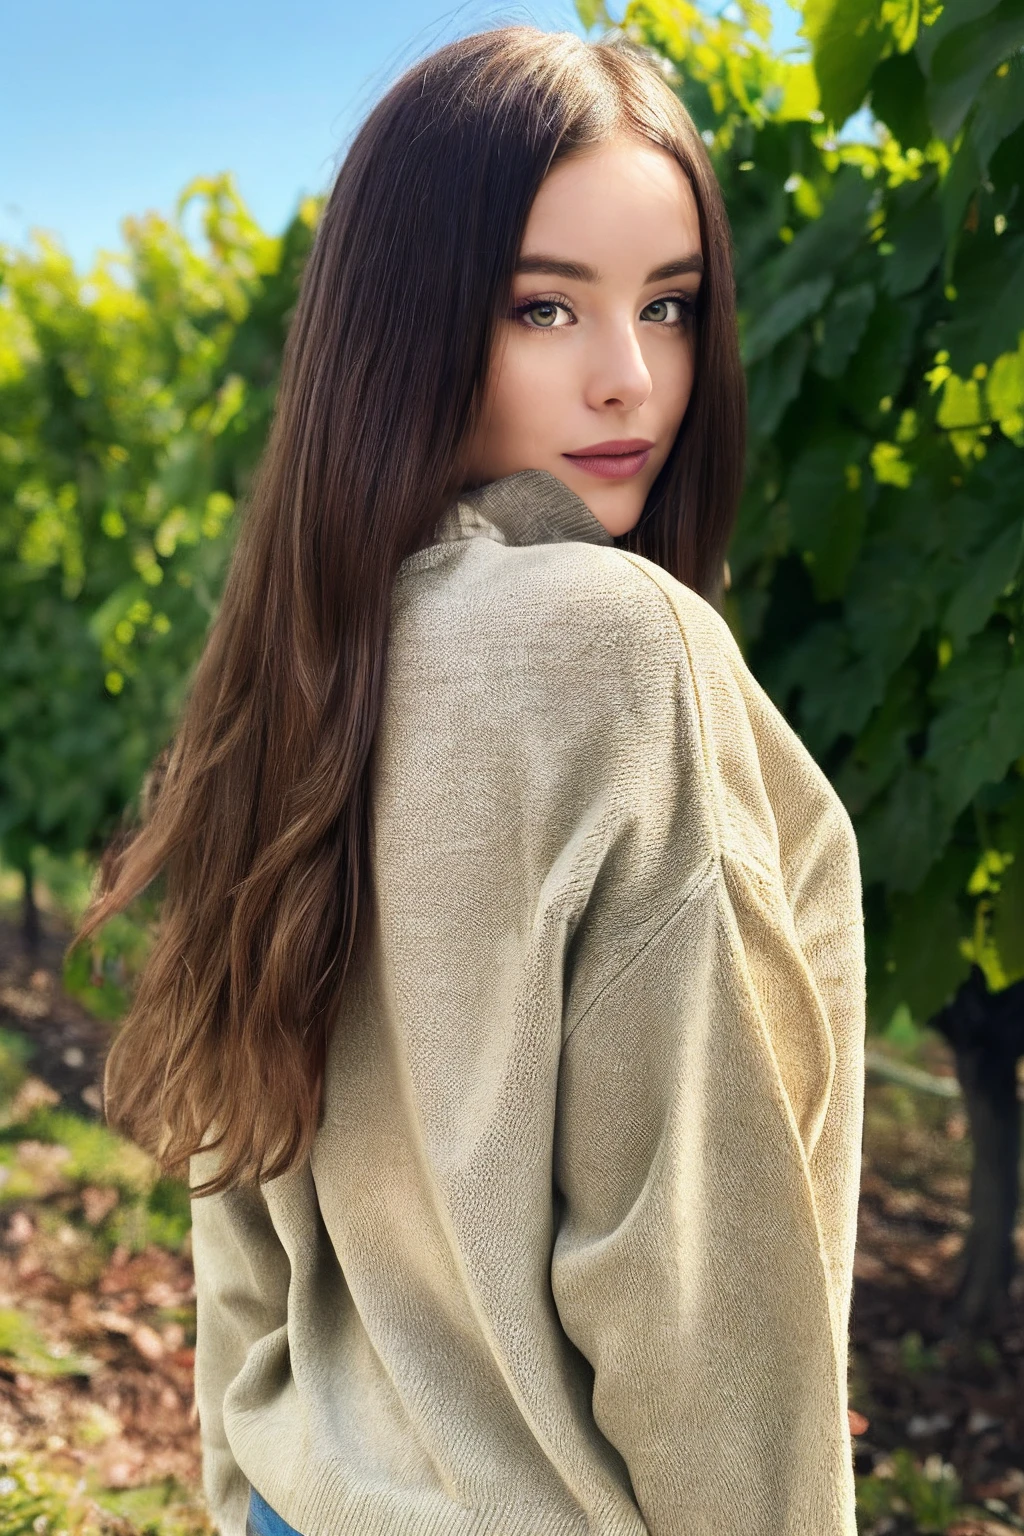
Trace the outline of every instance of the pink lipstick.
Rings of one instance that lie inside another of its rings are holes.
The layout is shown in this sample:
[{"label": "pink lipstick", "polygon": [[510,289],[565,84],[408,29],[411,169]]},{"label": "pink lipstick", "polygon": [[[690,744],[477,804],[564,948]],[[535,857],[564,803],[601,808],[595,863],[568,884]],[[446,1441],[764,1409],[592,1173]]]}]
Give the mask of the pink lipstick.
[{"label": "pink lipstick", "polygon": [[605,441],[562,455],[587,472],[603,478],[625,479],[635,474],[646,464],[654,444],[648,440],[638,439],[625,439]]}]

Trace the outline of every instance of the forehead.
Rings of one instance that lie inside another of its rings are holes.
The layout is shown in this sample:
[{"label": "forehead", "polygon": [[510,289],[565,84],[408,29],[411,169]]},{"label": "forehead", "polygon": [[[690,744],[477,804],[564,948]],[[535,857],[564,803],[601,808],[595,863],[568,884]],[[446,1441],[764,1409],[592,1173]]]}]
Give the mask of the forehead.
[{"label": "forehead", "polygon": [[523,253],[537,249],[601,265],[600,253],[623,262],[634,259],[647,270],[661,259],[668,260],[701,250],[698,209],[691,185],[674,154],[648,142],[622,137],[560,160],[543,180],[529,212],[523,242]]}]

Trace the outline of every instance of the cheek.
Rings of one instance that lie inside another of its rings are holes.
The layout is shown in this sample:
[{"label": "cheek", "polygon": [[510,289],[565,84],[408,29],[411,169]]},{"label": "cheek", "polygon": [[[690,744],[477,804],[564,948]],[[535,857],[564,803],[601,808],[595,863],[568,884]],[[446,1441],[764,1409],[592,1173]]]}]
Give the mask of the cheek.
[{"label": "cheek", "polygon": [[649,362],[652,379],[652,393],[659,401],[666,420],[673,420],[677,425],[685,413],[692,390],[695,373],[695,338],[690,337],[671,348],[659,349],[659,355]]},{"label": "cheek", "polygon": [[508,342],[493,388],[494,420],[509,428],[536,427],[538,423],[550,418],[551,407],[566,400],[566,360],[554,356],[559,347],[534,338],[513,337]]}]

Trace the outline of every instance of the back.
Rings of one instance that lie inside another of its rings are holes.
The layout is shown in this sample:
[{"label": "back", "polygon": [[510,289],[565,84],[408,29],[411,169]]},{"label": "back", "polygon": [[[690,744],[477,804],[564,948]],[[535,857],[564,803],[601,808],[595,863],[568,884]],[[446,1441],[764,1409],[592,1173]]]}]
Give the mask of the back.
[{"label": "back", "polygon": [[749,674],[724,623],[706,603],[647,561],[559,529],[560,492],[550,487],[548,534],[522,541],[499,495],[489,486],[475,500],[484,524],[406,560],[395,585],[386,692],[373,760],[375,929],[331,1037],[322,1121],[309,1164],[252,1189],[193,1202],[198,1321],[196,1376],[208,1498],[226,1536],[241,1536],[250,1483],[303,1536],[593,1533],[854,1535],[853,1478],[846,1404],[846,1340],[860,1154],[863,1004],[856,849],[847,815],[807,752]]}]

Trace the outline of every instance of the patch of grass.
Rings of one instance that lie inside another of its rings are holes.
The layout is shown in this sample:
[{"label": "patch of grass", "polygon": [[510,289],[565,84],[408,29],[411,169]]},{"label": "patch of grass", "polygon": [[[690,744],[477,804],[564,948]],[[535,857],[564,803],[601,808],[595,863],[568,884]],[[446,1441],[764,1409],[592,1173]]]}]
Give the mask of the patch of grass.
[{"label": "patch of grass", "polygon": [[43,1201],[54,1194],[89,1187],[116,1189],[121,1198],[104,1221],[87,1233],[109,1253],[118,1242],[135,1253],[152,1244],[178,1253],[191,1227],[191,1204],[186,1181],[161,1176],[158,1165],[146,1152],[102,1123],[47,1105],[36,1106],[21,1121],[5,1125],[0,1122],[0,1206]]},{"label": "patch of grass", "polygon": [[186,1186],[182,1185],[175,1208],[155,1187],[148,1196],[122,1201],[107,1217],[102,1229],[105,1240],[112,1246],[116,1243],[132,1253],[142,1252],[149,1246],[157,1246],[171,1252],[179,1252],[191,1225],[191,1214]]},{"label": "patch of grass", "polygon": [[157,1179],[157,1164],[144,1151],[99,1122],[83,1119],[66,1110],[37,1107],[22,1123],[0,1129],[0,1144],[29,1139],[61,1145],[71,1154],[63,1170],[66,1177],[73,1182],[118,1188],[124,1195],[148,1195]]},{"label": "patch of grass", "polygon": [[121,1425],[119,1420],[98,1402],[90,1401],[78,1417],[73,1420],[67,1431],[76,1445],[90,1449],[100,1445],[121,1432]]},{"label": "patch of grass", "polygon": [[179,1251],[191,1226],[191,1204],[188,1186],[184,1180],[160,1177],[152,1187],[147,1201],[150,1241],[175,1252]]},{"label": "patch of grass", "polygon": [[28,1069],[27,1065],[32,1053],[32,1042],[23,1034],[0,1027],[0,1105],[12,1099],[27,1075]]},{"label": "patch of grass", "polygon": [[128,1520],[145,1536],[192,1536],[209,1528],[197,1518],[194,1498],[173,1477],[169,1476],[159,1482],[122,1490],[103,1489],[97,1496],[107,1510]]},{"label": "patch of grass", "polygon": [[57,1490],[47,1483],[36,1468],[25,1464],[20,1457],[4,1456],[0,1463],[0,1536],[41,1536],[58,1528],[66,1528],[68,1511],[66,1503]]},{"label": "patch of grass", "polygon": [[199,1497],[169,1477],[156,1483],[126,1490],[112,1490],[100,1487],[94,1474],[70,1476],[49,1464],[43,1457],[17,1449],[0,1453],[0,1536],[96,1536],[115,1528],[124,1536],[213,1536],[214,1527]]},{"label": "patch of grass", "polygon": [[858,1528],[863,1531],[871,1531],[876,1523],[889,1516],[910,1515],[914,1522],[914,1530],[922,1536],[941,1536],[956,1517],[964,1513],[961,1483],[952,1465],[936,1454],[930,1455],[921,1467],[909,1449],[899,1448],[877,1466],[871,1474],[855,1475]]},{"label": "patch of grass", "polygon": [[913,1376],[941,1369],[942,1365],[941,1356],[936,1348],[924,1345],[920,1332],[912,1329],[899,1340],[899,1353],[902,1364],[908,1375]]},{"label": "patch of grass", "polygon": [[[102,1222],[84,1234],[108,1253],[119,1243],[135,1254],[151,1244],[178,1253],[191,1227],[191,1207],[187,1182],[160,1175],[157,1162],[141,1149],[101,1123],[81,1118],[70,1111],[37,1106],[22,1122],[0,1127],[0,1207],[45,1200],[51,1196],[90,1186],[116,1189],[121,1198]],[[41,1210],[37,1217],[45,1228]]]},{"label": "patch of grass", "polygon": [[[98,1362],[88,1356],[78,1354],[70,1350],[64,1351],[48,1344],[31,1319],[15,1308],[0,1308],[0,1355],[10,1360],[18,1370],[34,1376],[51,1377],[70,1375],[91,1375],[98,1367]],[[0,1523],[0,1536],[4,1529]]]}]

